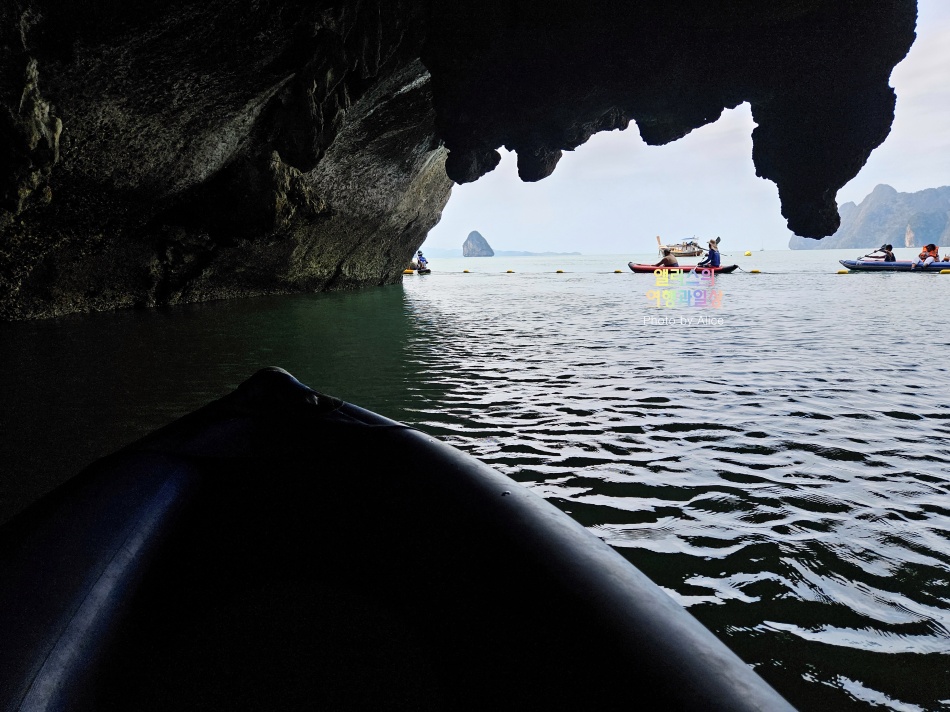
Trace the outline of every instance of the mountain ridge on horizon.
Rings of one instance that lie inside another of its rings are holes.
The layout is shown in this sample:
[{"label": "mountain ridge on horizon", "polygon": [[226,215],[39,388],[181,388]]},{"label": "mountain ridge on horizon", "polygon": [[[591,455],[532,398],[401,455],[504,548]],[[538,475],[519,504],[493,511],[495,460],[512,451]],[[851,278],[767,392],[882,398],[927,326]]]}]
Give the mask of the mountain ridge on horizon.
[{"label": "mountain ridge on horizon", "polygon": [[485,237],[476,230],[472,230],[460,249],[432,247],[428,248],[430,257],[443,258],[474,257],[482,256],[487,257],[499,256],[503,257],[524,256],[558,256],[581,255],[581,252],[562,252],[546,251],[538,252],[518,250],[494,250],[490,245]]},{"label": "mountain ridge on horizon", "polygon": [[[494,256],[508,257],[517,256],[573,256],[584,255],[580,252],[537,252],[513,250],[494,250]],[[422,248],[425,254],[430,257],[446,259],[453,258],[462,258],[463,254],[461,249],[432,247],[426,249],[424,244]]]},{"label": "mountain ridge on horizon", "polygon": [[858,204],[849,201],[838,206],[841,222],[840,226],[834,234],[821,240],[816,240],[794,236],[790,238],[788,247],[793,250],[855,248],[875,248],[887,243],[897,247],[918,247],[931,243],[950,247],[950,186],[930,188],[912,193],[902,193],[887,184],[879,184]]}]

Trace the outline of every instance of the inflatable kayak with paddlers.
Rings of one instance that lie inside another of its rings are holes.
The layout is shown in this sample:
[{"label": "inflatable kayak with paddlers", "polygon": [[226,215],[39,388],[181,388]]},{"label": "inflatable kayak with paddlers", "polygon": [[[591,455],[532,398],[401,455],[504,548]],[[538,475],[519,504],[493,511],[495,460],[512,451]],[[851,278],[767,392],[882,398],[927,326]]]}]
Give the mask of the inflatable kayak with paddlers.
[{"label": "inflatable kayak with paddlers", "polygon": [[714,273],[730,273],[738,269],[738,265],[725,265],[718,267],[713,267],[693,265],[665,266],[657,266],[650,264],[642,264],[630,262],[628,266],[634,273],[653,273],[657,270],[667,271],[670,270],[680,270],[686,272],[709,270]]}]

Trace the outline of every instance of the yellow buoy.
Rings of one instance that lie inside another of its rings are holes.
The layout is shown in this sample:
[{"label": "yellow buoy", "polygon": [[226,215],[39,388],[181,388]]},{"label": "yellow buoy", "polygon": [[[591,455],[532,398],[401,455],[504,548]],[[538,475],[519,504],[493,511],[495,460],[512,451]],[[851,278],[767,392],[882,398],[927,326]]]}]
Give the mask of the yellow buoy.
[{"label": "yellow buoy", "polygon": [[469,270],[465,269],[467,270],[463,270],[463,273],[469,273]]},{"label": "yellow buoy", "polygon": [[848,274],[849,272],[849,270],[843,269],[837,271],[837,274]]},{"label": "yellow buoy", "polygon": [[950,269],[944,269],[939,271],[940,274],[950,274]]},{"label": "yellow buoy", "polygon": [[613,273],[622,273],[622,271],[618,269],[613,271],[615,272]]},{"label": "yellow buoy", "polygon": [[403,274],[412,274],[415,272],[411,269],[407,269],[403,271]]},{"label": "yellow buoy", "polygon": [[509,269],[509,270],[506,271],[506,273],[513,273],[514,271]]},{"label": "yellow buoy", "polygon": [[557,270],[556,269],[556,273],[560,274],[563,273],[563,270],[559,270],[561,269]]},{"label": "yellow buoy", "polygon": [[745,251],[744,254],[744,256],[751,256],[751,251]]},{"label": "yellow buoy", "polygon": [[761,270],[757,269],[753,269],[749,271],[751,272],[749,273],[755,274],[759,274]]}]

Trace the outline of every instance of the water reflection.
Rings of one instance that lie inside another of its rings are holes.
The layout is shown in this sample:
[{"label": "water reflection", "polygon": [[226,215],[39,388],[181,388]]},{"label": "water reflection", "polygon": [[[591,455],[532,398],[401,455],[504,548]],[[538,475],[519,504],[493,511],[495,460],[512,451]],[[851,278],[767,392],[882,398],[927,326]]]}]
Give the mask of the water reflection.
[{"label": "water reflection", "polygon": [[[950,282],[835,275],[829,268],[809,270],[829,255],[796,255],[770,275],[723,277],[725,329],[652,325],[641,284],[592,270],[563,279],[538,273],[515,280],[489,273],[443,278],[436,290],[414,281],[406,289],[428,311],[443,311],[465,338],[442,343],[439,355],[410,350],[431,375],[453,385],[450,403],[421,403],[412,420],[535,489],[612,545],[693,612],[802,709],[865,709],[880,703],[896,709],[938,709],[950,696],[947,580],[950,569],[950,445],[944,431],[950,412],[939,392],[950,386],[950,373],[934,349],[947,341],[911,333],[894,294],[907,304],[929,303],[950,291]],[[943,313],[935,318],[933,335],[950,324]],[[693,316],[687,308],[666,315]]]}]

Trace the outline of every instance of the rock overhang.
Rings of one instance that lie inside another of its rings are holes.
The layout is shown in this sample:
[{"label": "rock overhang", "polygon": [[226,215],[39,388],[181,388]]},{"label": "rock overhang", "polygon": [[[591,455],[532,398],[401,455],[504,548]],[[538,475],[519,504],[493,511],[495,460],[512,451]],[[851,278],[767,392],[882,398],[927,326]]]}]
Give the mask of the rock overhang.
[{"label": "rock overhang", "polygon": [[915,36],[916,1],[867,4],[853,0],[781,0],[769,3],[733,0],[591,4],[526,0],[490,6],[475,0],[435,0],[423,58],[432,73],[438,127],[448,149],[447,172],[458,183],[474,180],[498,164],[497,147],[517,151],[519,173],[524,180],[540,180],[552,172],[562,151],[575,149],[597,131],[623,129],[635,121],[646,144],[665,144],[719,118],[723,110],[749,101],[756,124],[753,157],[758,175],[776,182],[791,231],[815,239],[833,233],[838,224],[835,195],[865,164],[870,152],[886,138],[894,115],[895,95],[888,83],[892,68],[905,56]]},{"label": "rock overhang", "polygon": [[442,213],[452,183],[473,181],[496,166],[500,146],[517,151],[520,176],[530,182],[550,175],[563,151],[577,149],[595,132],[636,126],[647,144],[664,144],[718,118],[724,110],[749,101],[755,122],[752,157],[758,175],[776,182],[788,225],[797,234],[820,238],[838,228],[835,195],[888,134],[896,105],[888,77],[914,41],[916,0],[775,0],[643,0],[637,3],[521,0],[501,4],[480,0],[344,0],[323,2],[238,0],[157,4],[25,0],[0,9],[3,42],[0,46],[0,316],[22,318],[120,306],[165,304],[263,293],[347,288],[397,281],[406,262]]}]

